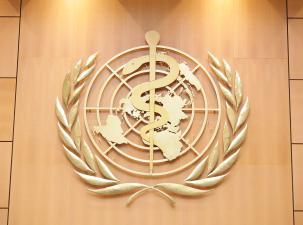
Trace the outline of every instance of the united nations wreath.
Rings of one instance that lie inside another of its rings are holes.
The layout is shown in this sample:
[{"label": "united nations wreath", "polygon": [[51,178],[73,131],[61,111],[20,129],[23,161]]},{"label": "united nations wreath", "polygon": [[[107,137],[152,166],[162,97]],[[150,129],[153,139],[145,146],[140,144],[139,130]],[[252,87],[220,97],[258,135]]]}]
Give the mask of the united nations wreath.
[{"label": "united nations wreath", "polygon": [[201,160],[188,177],[184,180],[184,184],[172,183],[161,183],[151,186],[139,183],[121,183],[113,174],[105,163],[96,155],[94,155],[89,146],[82,137],[79,116],[79,99],[86,85],[86,81],[94,71],[97,52],[89,57],[85,63],[78,61],[71,71],[66,74],[63,84],[61,101],[57,97],[56,104],[56,113],[58,120],[58,131],[67,157],[74,167],[76,172],[85,182],[93,187],[90,191],[103,196],[111,196],[125,194],[130,194],[127,204],[131,203],[138,197],[148,190],[156,191],[162,195],[173,205],[175,202],[171,194],[182,196],[195,196],[202,195],[212,190],[225,178],[236,161],[240,152],[240,148],[244,141],[247,133],[247,120],[249,112],[249,104],[248,97],[243,101],[243,94],[241,78],[237,72],[233,72],[229,64],[224,60],[220,61],[213,55],[209,52],[209,65],[217,78],[221,92],[226,102],[226,107],[227,121],[224,123],[222,139],[223,145],[223,150],[220,150],[218,140],[207,157]]}]

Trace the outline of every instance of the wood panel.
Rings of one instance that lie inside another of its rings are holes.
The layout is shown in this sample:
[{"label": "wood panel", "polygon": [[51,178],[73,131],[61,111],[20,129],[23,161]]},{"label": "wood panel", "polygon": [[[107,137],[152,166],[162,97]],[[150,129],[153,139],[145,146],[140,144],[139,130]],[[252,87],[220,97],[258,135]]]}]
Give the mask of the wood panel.
[{"label": "wood panel", "polygon": [[[91,1],[88,5],[83,1],[79,1],[72,5],[67,1],[60,3],[56,1],[46,3],[52,7],[50,8],[45,7],[45,2],[36,0],[27,3],[26,8],[23,15],[25,20],[23,30],[34,30],[37,32],[27,32],[22,38],[25,44],[21,44],[21,57],[70,57],[83,56],[100,49],[100,56],[101,61],[106,60],[124,49],[146,43],[142,37],[146,31],[156,28],[166,39],[162,40],[162,44],[170,44],[192,54],[194,56],[204,60],[206,58],[207,50],[223,53],[227,57],[233,58],[234,52],[233,46],[234,40],[234,34],[230,31],[229,27],[233,26],[234,18],[234,6],[233,1],[194,1],[166,0],[162,1],[159,8],[159,2],[132,0],[115,1],[109,2],[101,1]],[[132,38],[124,38],[130,31]],[[109,43],[115,43],[114,49]],[[81,16],[83,19],[75,19]],[[173,29],[174,35],[170,35]],[[62,23],[64,17],[66,21]],[[64,47],[60,43],[65,43]],[[195,26],[199,23],[199,27]]]},{"label": "wood panel", "polygon": [[295,212],[295,225],[303,225],[303,212]]},{"label": "wood panel", "polygon": [[303,57],[303,28],[303,20],[297,19],[293,19],[289,20],[289,48],[290,74],[290,78],[295,79],[299,79],[303,78],[303,65],[302,61]]},{"label": "wood panel", "polygon": [[7,225],[7,218],[8,210],[6,209],[0,209],[0,225]]},{"label": "wood panel", "polygon": [[0,47],[1,51],[0,58],[0,77],[15,77],[16,75],[17,58],[18,44],[19,22],[19,18],[0,18]]},{"label": "wood panel", "polygon": [[1,153],[0,162],[0,207],[8,207],[9,189],[10,176],[11,160],[11,147],[12,147],[11,143],[7,142],[1,142],[0,145],[0,155]]},{"label": "wood panel", "polygon": [[[286,34],[285,25],[278,24],[275,19],[285,19],[280,13],[284,9],[279,1],[273,1],[269,4],[259,1],[247,0],[243,3],[236,1],[194,1],[149,0],[108,1],[102,0],[88,1],[32,0],[27,2],[22,12],[20,58],[19,63],[14,152],[9,225],[62,224],[102,224],[106,225],[141,224],[151,225],[156,224],[194,225],[199,221],[209,225],[243,224],[248,225],[283,225],[292,223],[292,201],[290,163],[288,98],[287,79],[287,60],[281,59],[285,57],[286,42],[282,42]],[[100,51],[99,66],[108,58],[128,48],[142,44],[144,32],[150,29],[156,29],[162,34],[162,43],[184,50],[205,63],[209,49],[219,56],[226,57],[242,74],[246,92],[251,99],[252,109],[250,116],[249,134],[240,158],[231,175],[217,190],[205,197],[194,199],[178,198],[177,206],[173,208],[159,196],[153,193],[143,197],[130,207],[125,206],[126,197],[108,198],[99,198],[87,192],[86,187],[74,173],[62,151],[57,132],[54,110],[54,101],[59,92],[65,73],[73,62],[80,56],[86,56],[95,51]],[[233,26],[236,20],[243,20],[239,27],[238,31],[248,25],[255,28],[255,32],[245,31],[242,36],[234,34]],[[247,7],[253,7],[260,17],[256,26],[247,11]],[[263,42],[272,39],[271,46],[265,52]],[[261,37],[261,32],[268,30],[267,37]],[[237,57],[250,58],[238,61]],[[240,48],[239,41],[246,47]],[[236,15],[243,8],[244,12]],[[269,57],[278,59],[261,59]]]},{"label": "wood panel", "polygon": [[0,141],[10,141],[12,140],[13,128],[14,110],[15,94],[15,79],[13,78],[6,78],[4,79],[0,79]]},{"label": "wood panel", "polygon": [[19,16],[20,12],[20,0],[0,0],[0,16]]},{"label": "wood panel", "polygon": [[286,6],[285,1],[277,0],[236,0],[235,7],[235,14],[236,18],[235,25],[228,29],[235,29],[235,34],[234,39],[236,40],[235,45],[235,57],[240,58],[287,58],[287,47],[285,44],[287,40],[285,19],[286,20],[285,8]]},{"label": "wood panel", "polygon": [[[268,59],[264,60],[238,59],[235,63],[237,69],[242,76],[244,76],[244,87],[246,90],[251,101],[251,106],[250,117],[253,122],[249,124],[250,130],[250,134],[254,137],[247,140],[249,146],[254,146],[254,149],[265,149],[262,151],[254,151],[250,152],[250,160],[257,162],[262,162],[267,164],[269,155],[274,162],[273,164],[286,163],[290,158],[290,151],[289,147],[290,139],[288,124],[289,126],[289,111],[286,107],[288,103],[288,94],[280,94],[288,92],[287,77],[287,60],[272,60]],[[281,154],[276,154],[276,152],[281,152]]]},{"label": "wood panel", "polygon": [[303,141],[303,126],[302,122],[303,108],[303,81],[299,80],[295,80],[297,81],[291,81],[290,84],[290,92],[291,104],[292,132],[292,141],[295,143],[302,143]]},{"label": "wood panel", "polygon": [[293,153],[293,175],[294,185],[293,183],[294,189],[294,206],[295,210],[303,210],[303,175],[302,177],[303,171],[303,145],[294,144],[292,149]]},{"label": "wood panel", "polygon": [[287,0],[288,6],[288,16],[291,17],[303,17],[303,2],[300,0]]}]

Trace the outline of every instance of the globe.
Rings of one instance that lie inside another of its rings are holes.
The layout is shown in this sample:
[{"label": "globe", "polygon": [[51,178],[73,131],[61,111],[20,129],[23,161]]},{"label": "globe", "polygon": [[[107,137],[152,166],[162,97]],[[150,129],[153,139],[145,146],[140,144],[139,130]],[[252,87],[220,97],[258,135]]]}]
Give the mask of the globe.
[{"label": "globe", "polygon": [[[167,85],[157,87],[149,91],[143,91],[140,95],[141,104],[149,105],[148,109],[142,110],[134,97],[135,90],[145,85],[152,86],[153,82],[150,77],[152,67],[147,63],[142,63],[137,70],[125,76],[124,72],[128,66],[132,67],[132,60],[136,60],[149,54],[149,46],[141,46],[130,49],[115,56],[106,62],[95,74],[88,85],[83,104],[83,116],[88,138],[101,156],[114,166],[130,174],[142,176],[164,176],[177,173],[188,168],[201,158],[206,157],[208,150],[213,143],[220,126],[221,106],[219,93],[216,82],[209,73],[196,59],[181,51],[170,47],[157,45],[156,52],[164,59],[171,57],[178,65],[178,77]],[[172,69],[165,61],[155,61],[155,81],[165,80],[169,76]],[[159,126],[153,128],[147,132],[148,139],[142,137],[142,130],[154,123],[160,123],[165,113],[166,122]],[[158,113],[153,109],[161,109]]]}]

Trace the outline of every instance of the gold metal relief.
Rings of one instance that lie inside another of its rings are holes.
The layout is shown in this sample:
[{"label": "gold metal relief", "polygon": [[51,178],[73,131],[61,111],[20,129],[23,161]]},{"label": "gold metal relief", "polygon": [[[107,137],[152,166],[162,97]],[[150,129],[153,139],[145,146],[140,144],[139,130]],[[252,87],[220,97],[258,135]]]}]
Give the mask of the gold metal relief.
[{"label": "gold metal relief", "polygon": [[[85,63],[79,61],[66,76],[63,84],[62,97],[56,101],[56,112],[58,120],[58,131],[63,144],[63,148],[68,158],[75,168],[78,175],[91,187],[89,190],[100,195],[107,196],[123,194],[129,194],[128,204],[147,191],[152,190],[162,195],[174,205],[173,195],[194,196],[201,195],[211,190],[223,180],[230,170],[239,156],[240,148],[246,136],[249,107],[248,99],[243,99],[242,83],[239,74],[233,70],[225,60],[219,60],[209,52],[209,65],[213,75],[191,56],[174,48],[159,45],[160,35],[155,31],[150,31],[145,34],[145,39],[148,45],[130,49],[112,58],[106,63],[90,78],[94,71],[97,54],[90,56]],[[182,183],[158,183],[151,186],[146,184],[134,182],[120,182],[106,164],[109,163],[128,174],[134,179],[138,176],[153,178],[168,176],[193,168]],[[220,130],[222,111],[221,103],[227,116]],[[82,132],[81,125],[83,120],[86,131],[86,135]],[[86,88],[86,94],[81,101],[81,96]],[[141,166],[131,168],[132,164]],[[221,101],[220,96],[223,96],[223,105]],[[94,153],[92,146],[98,151]],[[113,152],[114,156],[109,155]]]}]

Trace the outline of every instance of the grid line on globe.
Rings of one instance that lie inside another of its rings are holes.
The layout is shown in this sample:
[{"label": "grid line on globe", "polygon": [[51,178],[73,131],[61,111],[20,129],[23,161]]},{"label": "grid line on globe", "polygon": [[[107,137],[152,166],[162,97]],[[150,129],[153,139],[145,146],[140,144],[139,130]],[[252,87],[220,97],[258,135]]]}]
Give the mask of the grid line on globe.
[{"label": "grid line on globe", "polygon": [[[150,49],[150,45],[144,45],[127,50],[115,56],[105,63],[95,74],[88,86],[83,105],[84,124],[89,138],[98,151],[108,162],[120,169],[133,175],[146,176],[163,176],[177,173],[193,165],[196,161],[205,156],[216,137],[220,126],[221,110],[221,105],[219,93],[216,83],[209,73],[196,59],[181,51],[170,47],[157,45],[154,50],[159,54],[173,58],[178,64],[179,73],[176,79],[165,87],[155,88],[153,104],[168,111],[166,124],[153,129],[155,143],[151,143],[140,136],[142,129],[150,123],[151,118],[150,111],[141,110],[136,108],[131,100],[133,95],[133,90],[141,84],[150,82],[150,66],[147,62],[130,74],[123,74],[132,61],[147,54]],[[155,65],[155,80],[168,76],[170,69],[165,62],[157,61]],[[151,94],[148,90],[140,95],[146,104],[151,104]],[[161,114],[153,112],[154,122],[160,121]],[[205,141],[199,141],[206,135]],[[213,101],[208,101],[210,96]],[[212,116],[212,122],[209,121]]]}]

